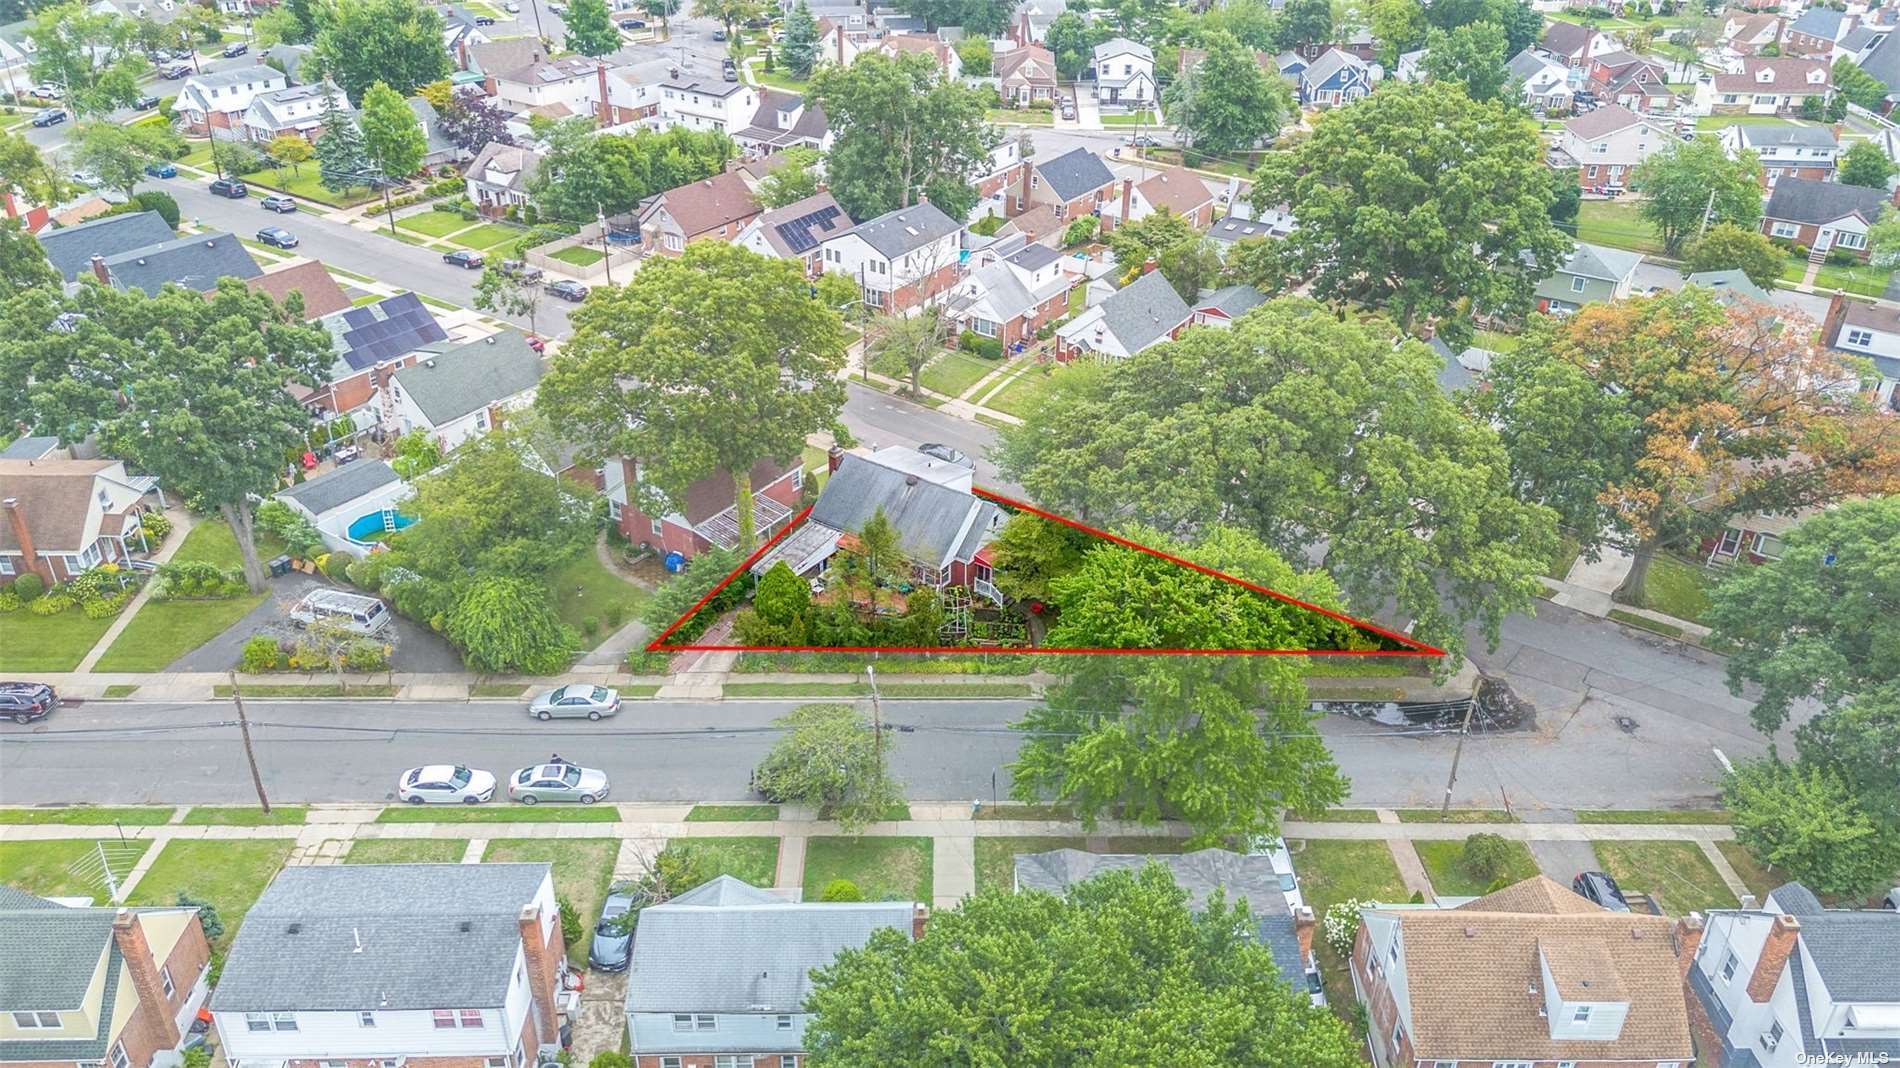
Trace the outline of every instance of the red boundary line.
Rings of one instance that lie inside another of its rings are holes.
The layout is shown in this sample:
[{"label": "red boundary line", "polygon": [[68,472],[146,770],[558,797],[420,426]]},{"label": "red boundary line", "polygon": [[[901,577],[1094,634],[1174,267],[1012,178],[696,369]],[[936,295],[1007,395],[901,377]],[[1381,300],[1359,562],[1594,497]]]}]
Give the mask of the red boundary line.
[{"label": "red boundary line", "polygon": [[[1323,656],[1443,657],[1444,651],[1388,629],[1310,603],[1027,504],[980,487],[973,487],[973,494],[1063,525],[1295,606],[1374,633],[1407,647],[1397,650],[1210,649],[1194,648],[1137,649],[1114,647],[999,649],[974,650],[987,655],[1284,655]],[[780,532],[764,544],[645,647],[648,652],[724,651],[751,652],[972,653],[969,646],[789,646],[666,644],[668,638],[775,545],[806,520],[813,508],[808,505]]]}]

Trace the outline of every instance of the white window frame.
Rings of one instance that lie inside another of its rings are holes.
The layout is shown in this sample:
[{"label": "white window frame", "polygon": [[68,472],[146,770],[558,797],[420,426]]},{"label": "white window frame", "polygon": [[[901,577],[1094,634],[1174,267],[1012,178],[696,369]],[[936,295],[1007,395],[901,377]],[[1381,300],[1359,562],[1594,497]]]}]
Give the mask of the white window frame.
[{"label": "white window frame", "polygon": [[168,965],[161,965],[159,970],[163,992],[167,998],[174,997],[176,988]]},{"label": "white window frame", "polygon": [[1576,293],[1583,293],[1587,288],[1589,280],[1581,276],[1573,276],[1571,280],[1571,292]]},{"label": "white window frame", "polygon": [[1736,973],[1739,967],[1739,958],[1731,949],[1721,968],[1720,973],[1724,983],[1732,984]]},{"label": "white window frame", "polygon": [[1781,1041],[1785,1036],[1785,1030],[1778,1018],[1773,1018],[1769,1029],[1760,1034],[1760,1043],[1765,1050],[1772,1051],[1776,1049]]},{"label": "white window frame", "polygon": [[664,1056],[660,1058],[661,1068],[682,1068],[682,1058],[678,1056]]},{"label": "white window frame", "polygon": [[1786,222],[1776,221],[1772,228],[1772,236],[1786,238],[1792,238],[1799,235],[1799,227],[1795,224]]},{"label": "white window frame", "polygon": [[1725,529],[1720,537],[1715,551],[1718,555],[1733,556],[1738,551],[1741,540],[1741,531],[1736,528],[1731,527]]},{"label": "white window frame", "polygon": [[1872,331],[1862,328],[1849,328],[1845,335],[1846,344],[1861,346],[1868,346],[1872,344],[1873,338]]},{"label": "white window frame", "polygon": [[358,1026],[361,1028],[375,1028],[377,1024],[375,1012],[366,1010],[358,1012]]},{"label": "white window frame", "polygon": [[1574,1024],[1585,1024],[1589,1022],[1592,1011],[1592,1007],[1588,1005],[1579,1005],[1574,1008],[1572,1022]]},{"label": "white window frame", "polygon": [[[1780,559],[1783,544],[1781,538],[1768,532],[1756,532],[1753,547],[1754,554],[1770,560],[1776,560]],[[1770,541],[1774,542],[1772,553],[1769,545]]]},{"label": "white window frame", "polygon": [[244,1016],[247,1031],[254,1032],[268,1032],[272,1030],[270,1016],[266,1013],[247,1013]]},{"label": "white window frame", "polygon": [[281,1032],[295,1032],[299,1030],[298,1022],[295,1013],[287,1012],[274,1012],[272,1016],[272,1029]]},{"label": "white window frame", "polygon": [[131,1063],[126,1051],[122,1040],[114,1042],[110,1050],[110,1058],[113,1068],[131,1068]]},{"label": "white window frame", "polygon": [[793,1016],[788,1014],[779,1014],[776,1018],[775,1025],[777,1030],[791,1030],[793,1027]]},{"label": "white window frame", "polygon": [[[63,1026],[59,1012],[28,1011],[16,1011],[11,1014],[16,1028],[24,1030],[37,1029],[57,1029]],[[46,1021],[49,1016],[52,1022]]]},{"label": "white window frame", "polygon": [[1866,247],[1866,235],[1851,231],[1840,231],[1835,235],[1834,246],[1857,251]]},{"label": "white window frame", "polygon": [[15,567],[12,556],[0,555],[0,575],[13,575],[15,572]]}]

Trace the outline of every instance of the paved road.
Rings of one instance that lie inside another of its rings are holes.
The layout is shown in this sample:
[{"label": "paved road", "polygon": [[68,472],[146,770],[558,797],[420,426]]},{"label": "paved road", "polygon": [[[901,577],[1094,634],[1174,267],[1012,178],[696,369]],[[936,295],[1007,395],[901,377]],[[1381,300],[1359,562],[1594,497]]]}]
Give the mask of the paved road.
[{"label": "paved road", "polygon": [[951,445],[976,460],[977,484],[1006,494],[1020,494],[1020,487],[1002,478],[988,454],[997,436],[988,425],[947,415],[933,409],[851,382],[842,420],[859,443],[869,447],[934,442]]}]

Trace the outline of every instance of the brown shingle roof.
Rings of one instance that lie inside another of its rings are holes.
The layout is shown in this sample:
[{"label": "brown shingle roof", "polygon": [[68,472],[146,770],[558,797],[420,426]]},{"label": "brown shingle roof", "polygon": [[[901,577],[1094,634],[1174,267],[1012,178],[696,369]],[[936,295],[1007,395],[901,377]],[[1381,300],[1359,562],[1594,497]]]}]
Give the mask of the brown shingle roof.
[{"label": "brown shingle roof", "polygon": [[[17,499],[38,552],[67,552],[83,550],[99,535],[94,530],[88,538],[87,524],[96,476],[117,465],[117,461],[99,459],[91,460],[0,460],[0,497]],[[0,550],[20,551],[10,522],[0,522]]]},{"label": "brown shingle roof", "polygon": [[1053,54],[1046,48],[1036,45],[1031,45],[1007,52],[995,58],[995,70],[1000,84],[1016,79],[1055,84],[1057,80]]},{"label": "brown shingle roof", "polygon": [[1046,236],[1062,232],[1067,223],[1056,217],[1051,206],[1038,204],[1012,219],[999,229],[996,236],[1007,236],[1013,234],[1021,234],[1031,241],[1039,241]]},{"label": "brown shingle roof", "polygon": [[1138,184],[1137,188],[1150,205],[1158,209],[1164,207],[1178,215],[1189,215],[1214,199],[1213,195],[1202,180],[1183,167],[1174,167]]},{"label": "brown shingle roof", "polygon": [[656,199],[656,210],[662,206],[673,218],[687,238],[710,231],[727,224],[741,222],[759,214],[760,206],[740,172],[725,173],[663,192]]},{"label": "brown shingle roof", "polygon": [[266,293],[281,304],[292,291],[302,293],[304,305],[304,319],[308,321],[348,308],[351,302],[320,261],[312,260],[245,280],[247,287],[253,291]]},{"label": "brown shingle roof", "polygon": [[[1831,82],[1828,65],[1824,61],[1798,58],[1771,58],[1750,57],[1743,59],[1743,72],[1738,74],[1717,74],[1713,80],[1716,92],[1737,94],[1750,93],[1815,94],[1826,92]],[[1807,80],[1809,73],[1820,71],[1824,76],[1820,82],[1811,83]],[[1765,82],[1757,79],[1764,70],[1772,76]]]},{"label": "brown shingle roof", "polygon": [[1601,911],[1600,907],[1547,877],[1540,875],[1516,883],[1466,903],[1461,908],[1465,910],[1559,914],[1570,913],[1592,914]]},{"label": "brown shingle roof", "polygon": [[1644,117],[1620,105],[1607,104],[1566,121],[1565,126],[1572,134],[1585,139],[1594,140],[1646,121]]}]

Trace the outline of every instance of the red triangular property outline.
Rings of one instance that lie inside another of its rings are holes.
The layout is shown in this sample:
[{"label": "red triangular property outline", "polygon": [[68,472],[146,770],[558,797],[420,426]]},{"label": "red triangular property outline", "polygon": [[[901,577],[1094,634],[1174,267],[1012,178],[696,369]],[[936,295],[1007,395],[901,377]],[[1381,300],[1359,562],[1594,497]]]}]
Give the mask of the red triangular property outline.
[{"label": "red triangular property outline", "polygon": [[979,649],[963,646],[794,646],[667,644],[668,638],[754,563],[807,519],[813,507],[806,506],[780,532],[761,546],[645,647],[647,652],[805,652],[936,653],[1000,655],[1254,655],[1442,657],[1445,651],[1372,623],[1336,612],[1135,542],[980,487],[973,487],[972,494],[1005,506],[1039,516],[1097,537],[1385,637],[1404,647],[1394,650],[1209,649],[1200,648],[1132,649],[1123,647]]}]

